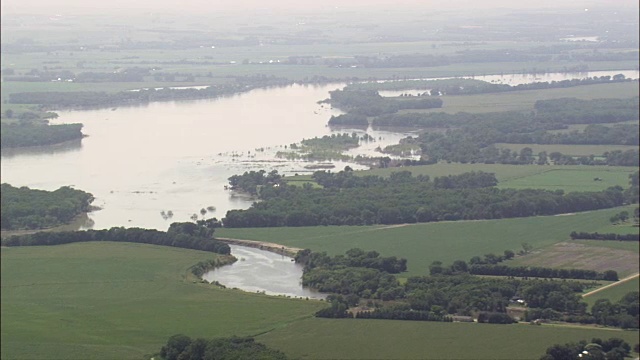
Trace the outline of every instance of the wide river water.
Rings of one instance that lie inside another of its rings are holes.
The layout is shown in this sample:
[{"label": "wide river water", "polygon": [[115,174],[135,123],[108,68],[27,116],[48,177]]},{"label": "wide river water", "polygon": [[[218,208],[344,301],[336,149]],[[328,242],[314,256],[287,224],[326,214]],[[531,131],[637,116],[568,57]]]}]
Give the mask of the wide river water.
[{"label": "wide river water", "polygon": [[302,287],[301,281],[303,266],[295,263],[292,258],[263,250],[254,248],[235,245],[230,245],[232,253],[239,260],[233,264],[224,266],[208,272],[203,275],[203,279],[210,282],[217,281],[229,288],[238,288],[250,292],[263,292],[269,295],[280,295],[315,299],[326,298],[325,294]]},{"label": "wide river water", "polygon": [[[275,158],[275,153],[284,146],[307,138],[345,132],[369,133],[376,141],[362,144],[358,149],[349,151],[349,155],[380,155],[375,148],[397,143],[400,139],[412,134],[408,131],[379,130],[331,129],[326,125],[330,117],[342,113],[318,102],[329,97],[329,92],[345,85],[337,83],[316,86],[300,85],[255,90],[233,96],[207,100],[150,103],[146,105],[81,111],[57,111],[60,117],[51,123],[82,123],[87,138],[57,146],[3,151],[1,160],[1,181],[14,185],[49,190],[69,185],[93,193],[96,199],[94,204],[102,209],[92,212],[83,227],[102,229],[117,226],[153,228],[163,230],[173,221],[186,221],[203,208],[212,206],[216,209],[205,216],[223,218],[227,210],[248,208],[254,200],[224,190],[229,177],[250,170],[278,170],[281,174],[310,173],[302,161],[286,161]],[[638,79],[638,70],[565,74],[524,75],[520,74],[477,77],[488,81],[512,84],[621,74]],[[364,167],[350,163],[333,162],[337,171],[348,165],[356,169]],[[167,219],[161,216],[162,211],[171,211],[175,216]]]}]

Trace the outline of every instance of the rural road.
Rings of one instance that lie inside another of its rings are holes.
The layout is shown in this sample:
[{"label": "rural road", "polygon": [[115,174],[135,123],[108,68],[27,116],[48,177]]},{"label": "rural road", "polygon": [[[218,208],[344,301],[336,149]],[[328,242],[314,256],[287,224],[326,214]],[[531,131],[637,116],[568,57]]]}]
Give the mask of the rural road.
[{"label": "rural road", "polygon": [[594,294],[611,287],[616,286],[622,283],[633,279],[639,276],[640,276],[640,273],[636,273],[634,274],[629,276],[625,278],[613,283],[594,290],[589,292],[582,295],[583,298]]}]

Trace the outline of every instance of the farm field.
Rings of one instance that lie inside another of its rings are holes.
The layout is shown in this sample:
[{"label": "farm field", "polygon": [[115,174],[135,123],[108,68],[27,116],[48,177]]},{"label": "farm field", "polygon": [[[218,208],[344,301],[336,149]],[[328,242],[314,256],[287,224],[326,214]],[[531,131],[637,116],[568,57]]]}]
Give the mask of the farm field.
[{"label": "farm field", "polygon": [[583,297],[584,301],[588,303],[592,307],[598,299],[609,299],[613,303],[617,302],[625,295],[630,292],[636,291],[640,291],[640,278],[636,277],[634,279],[627,281],[615,286],[610,287],[601,291],[585,297]]},{"label": "farm field", "polygon": [[180,333],[195,337],[247,336],[263,333],[300,318],[308,317],[324,306],[323,302],[286,299],[242,292],[194,282],[188,269],[197,262],[212,258],[215,254],[198,251],[139,244],[107,243],[79,243],[66,245],[43,247],[1,248],[2,279],[1,310],[1,357],[5,359],[18,358],[27,359],[50,358],[79,359],[148,359],[147,355],[157,352],[170,336]]},{"label": "farm field", "polygon": [[599,156],[605,153],[618,150],[623,152],[629,150],[637,150],[639,146],[629,145],[574,145],[552,144],[513,144],[497,143],[494,145],[498,148],[506,148],[512,151],[519,151],[527,146],[532,149],[534,154],[537,154],[542,151],[546,151],[547,153],[558,152],[566,155],[577,156],[587,156],[592,155]]},{"label": "farm field", "polygon": [[[629,176],[632,172],[621,169],[601,169],[584,167],[579,169],[559,169],[546,171],[533,175],[509,179],[498,184],[498,187],[505,188],[514,188],[518,189],[529,188],[537,188],[549,190],[563,190],[567,192],[574,191],[600,191],[613,186],[620,186],[626,189],[629,185]],[[595,182],[595,178],[601,179]]]},{"label": "farm field", "polygon": [[222,237],[271,242],[299,248],[309,248],[316,251],[325,251],[330,254],[340,254],[352,248],[357,247],[367,250],[376,250],[384,256],[394,256],[403,257],[408,260],[408,272],[402,276],[424,275],[428,273],[428,266],[437,259],[448,265],[457,259],[468,260],[473,256],[491,253],[501,254],[505,250],[519,251],[525,242],[533,246],[534,251],[569,239],[571,231],[595,231],[608,225],[610,217],[623,210],[632,211],[633,206],[619,208],[581,213],[567,216],[553,216],[492,220],[444,222],[388,226],[344,226],[280,228],[218,229],[216,235]]},{"label": "farm field", "polygon": [[617,271],[620,278],[624,277],[637,272],[639,267],[638,242],[610,242],[620,246],[615,247],[597,244],[593,243],[607,243],[610,241],[590,241],[576,240],[557,243],[546,247],[527,255],[516,258],[507,264],[515,266],[536,266],[556,268],[571,268],[595,270],[601,272],[608,270],[613,270]]},{"label": "farm field", "polygon": [[532,90],[516,91],[505,93],[493,93],[473,95],[453,96],[442,96],[443,105],[442,109],[411,110],[403,110],[400,112],[445,112],[450,113],[465,112],[474,113],[508,111],[528,110],[532,110],[536,101],[568,97],[574,97],[580,99],[619,98],[627,98],[639,95],[638,82],[626,82],[624,83],[598,84],[580,86],[568,88],[563,88]]},{"label": "farm field", "polygon": [[557,343],[576,342],[583,339],[588,341],[594,337],[604,338],[619,337],[634,345],[637,341],[638,332],[632,331],[571,327],[533,326],[526,324],[502,325],[489,325],[473,323],[450,323],[379,320],[335,320],[313,318],[300,321],[259,336],[257,340],[285,352],[291,357],[297,359],[326,359],[333,358],[356,359],[395,359],[399,358],[430,359],[539,359],[550,345]]}]

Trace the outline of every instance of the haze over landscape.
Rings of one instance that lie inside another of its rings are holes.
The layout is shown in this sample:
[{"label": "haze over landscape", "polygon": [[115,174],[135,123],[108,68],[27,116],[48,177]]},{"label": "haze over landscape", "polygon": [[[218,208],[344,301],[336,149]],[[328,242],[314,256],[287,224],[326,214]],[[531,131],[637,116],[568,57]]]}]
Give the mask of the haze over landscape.
[{"label": "haze over landscape", "polygon": [[544,359],[638,359],[640,319],[640,151],[640,25],[638,1],[374,0],[365,1],[221,0],[149,1],[5,0],[0,3],[1,246],[0,353],[1,359]]}]

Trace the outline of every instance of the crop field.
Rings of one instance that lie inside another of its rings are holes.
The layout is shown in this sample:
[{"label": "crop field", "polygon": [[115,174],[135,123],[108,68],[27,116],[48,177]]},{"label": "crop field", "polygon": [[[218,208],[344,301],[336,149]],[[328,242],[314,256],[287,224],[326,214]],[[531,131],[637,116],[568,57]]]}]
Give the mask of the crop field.
[{"label": "crop field", "polygon": [[[624,188],[629,187],[629,176],[634,168],[626,169],[600,169],[588,167],[584,167],[579,169],[565,169],[549,170],[533,175],[510,179],[499,183],[498,187],[519,189],[528,188],[536,188],[550,190],[563,190],[567,192],[574,191],[600,191],[612,186],[620,186]],[[593,180],[597,178],[601,180]]]},{"label": "crop field", "polygon": [[473,113],[505,111],[532,110],[536,101],[568,97],[572,97],[580,99],[619,98],[627,98],[639,95],[638,82],[626,82],[624,83],[598,84],[579,86],[568,88],[562,88],[516,91],[505,93],[493,93],[473,95],[451,96],[442,96],[443,106],[441,109],[414,110],[403,110],[400,112],[445,112],[449,113],[466,112]]},{"label": "crop field", "polygon": [[188,268],[199,261],[212,258],[215,254],[197,251],[148,245],[115,243],[79,243],[46,247],[1,248],[1,326],[2,358],[36,359],[41,358],[87,359],[142,359],[159,350],[169,336],[180,333],[195,337],[245,336],[263,333],[295,320],[310,316],[325,305],[318,301],[294,300],[242,292],[194,282]]},{"label": "crop field", "polygon": [[640,278],[636,277],[635,278],[621,283],[598,292],[592,294],[583,298],[585,302],[589,303],[589,306],[593,306],[597,300],[602,299],[609,299],[613,303],[617,302],[625,295],[630,292],[636,291],[640,291]]},{"label": "crop field", "polygon": [[301,248],[309,248],[316,251],[325,251],[330,254],[340,254],[354,247],[378,251],[384,256],[394,256],[403,257],[408,260],[408,272],[401,276],[427,275],[429,265],[438,259],[447,265],[458,259],[467,260],[476,255],[482,256],[489,253],[502,254],[504,250],[520,251],[524,242],[530,244],[536,250],[567,240],[571,231],[584,231],[591,232],[607,226],[610,217],[623,210],[632,211],[633,206],[582,213],[566,216],[553,216],[492,220],[445,222],[387,226],[345,226],[234,229],[218,229],[216,235],[222,237],[263,241]]},{"label": "crop field", "polygon": [[258,341],[286,352],[291,357],[297,359],[396,359],[400,358],[427,359],[538,359],[544,354],[547,347],[557,343],[575,342],[599,337],[605,339],[616,337],[624,339],[633,346],[637,341],[638,332],[578,327],[532,326],[527,324],[497,325],[470,323],[450,323],[383,320],[335,320],[312,318],[294,323],[257,337]]},{"label": "crop field", "polygon": [[623,245],[628,249],[615,248],[611,246],[602,246],[592,243],[609,243],[609,241],[589,241],[578,240],[562,242],[546,247],[527,255],[515,258],[509,265],[520,266],[536,266],[556,268],[571,268],[595,270],[601,272],[608,270],[615,270],[621,278],[634,273],[638,271],[639,265],[638,246],[638,242],[611,242],[611,243]]}]

